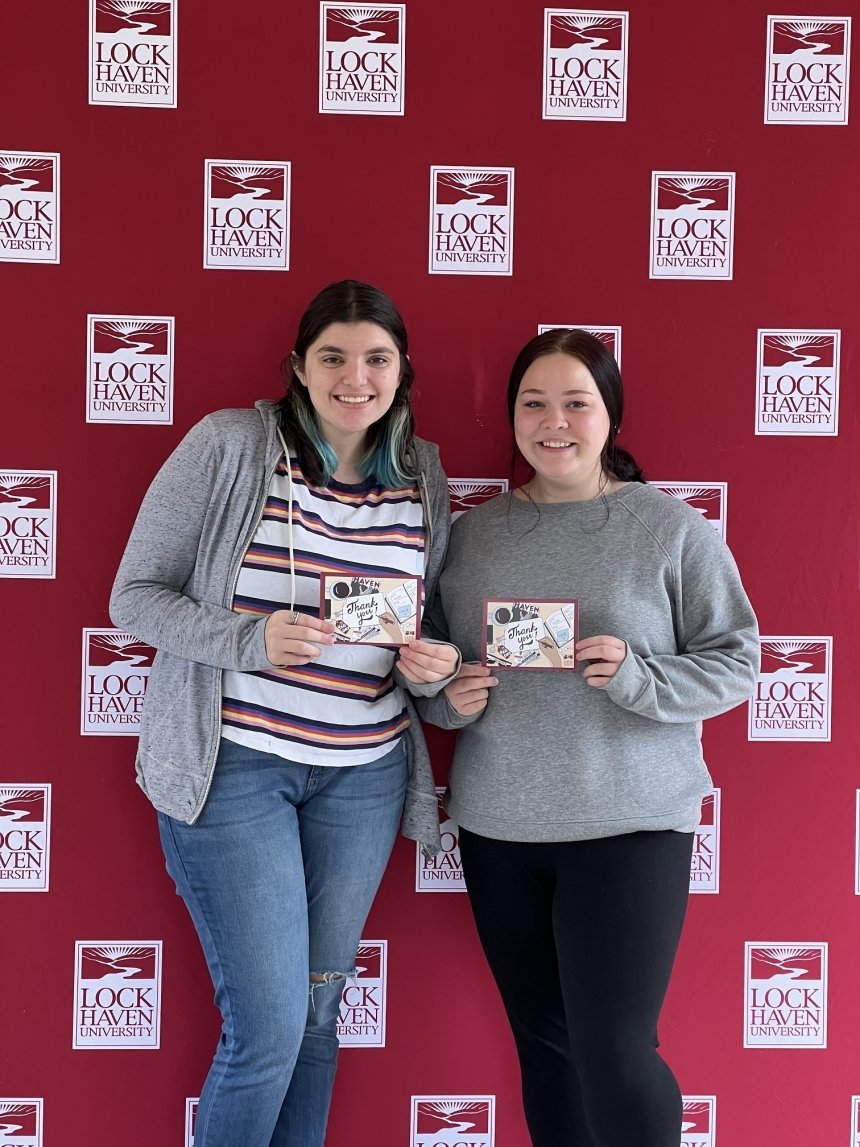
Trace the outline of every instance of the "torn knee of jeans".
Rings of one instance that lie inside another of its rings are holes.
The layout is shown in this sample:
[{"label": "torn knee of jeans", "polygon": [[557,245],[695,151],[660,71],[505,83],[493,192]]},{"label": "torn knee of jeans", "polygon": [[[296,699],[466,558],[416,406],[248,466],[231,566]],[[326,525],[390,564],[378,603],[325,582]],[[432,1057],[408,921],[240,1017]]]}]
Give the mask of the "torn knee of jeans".
[{"label": "torn knee of jeans", "polygon": [[309,976],[310,982],[310,996],[311,1004],[313,1005],[315,991],[323,986],[354,978],[357,974],[357,968],[347,971],[310,972]]}]

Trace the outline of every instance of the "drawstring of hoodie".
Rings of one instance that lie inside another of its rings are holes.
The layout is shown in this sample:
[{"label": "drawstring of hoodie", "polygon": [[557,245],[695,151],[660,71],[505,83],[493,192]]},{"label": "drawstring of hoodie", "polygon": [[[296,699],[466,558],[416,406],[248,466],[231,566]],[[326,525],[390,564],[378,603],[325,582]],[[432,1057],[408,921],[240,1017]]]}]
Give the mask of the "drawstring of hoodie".
[{"label": "drawstring of hoodie", "polygon": [[290,607],[295,613],[297,609],[296,602],[296,580],[294,554],[293,523],[293,486],[291,473],[292,463],[288,449],[280,427],[276,426],[277,433],[283,448],[288,480],[288,540],[290,571]]}]

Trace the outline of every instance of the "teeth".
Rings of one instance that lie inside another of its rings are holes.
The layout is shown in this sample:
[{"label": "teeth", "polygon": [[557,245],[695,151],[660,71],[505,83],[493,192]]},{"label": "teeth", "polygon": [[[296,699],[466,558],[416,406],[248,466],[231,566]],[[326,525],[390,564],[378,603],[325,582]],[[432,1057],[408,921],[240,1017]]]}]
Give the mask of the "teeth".
[{"label": "teeth", "polygon": [[334,396],[339,402],[357,405],[364,404],[370,401],[372,396],[358,396],[336,395]]},{"label": "teeth", "polygon": [[572,443],[550,440],[552,441],[545,441],[540,443],[541,446],[555,449],[566,448],[572,445]]}]

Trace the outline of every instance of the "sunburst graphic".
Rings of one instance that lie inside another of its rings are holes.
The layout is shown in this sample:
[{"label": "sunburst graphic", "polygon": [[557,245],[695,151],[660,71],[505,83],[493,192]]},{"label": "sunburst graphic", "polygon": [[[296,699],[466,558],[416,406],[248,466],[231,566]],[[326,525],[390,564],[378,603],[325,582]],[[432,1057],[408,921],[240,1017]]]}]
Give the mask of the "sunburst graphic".
[{"label": "sunburst graphic", "polygon": [[110,321],[100,321],[95,324],[99,333],[109,337],[113,337],[123,342],[129,342],[128,336],[132,335],[153,334],[165,334],[168,328],[167,323],[149,322],[142,322],[126,320],[114,320]]},{"label": "sunburst graphic", "polygon": [[27,809],[8,809],[7,806],[15,804],[20,805],[28,804],[33,806],[33,811],[44,802],[45,793],[41,790],[4,786],[0,786],[0,817],[9,818],[15,820],[22,819],[29,814]]},{"label": "sunburst graphic", "polygon": [[463,170],[440,173],[438,177],[439,183],[470,194],[477,187],[496,187],[503,186],[508,182],[505,174]]},{"label": "sunburst graphic", "polygon": [[793,965],[820,961],[821,953],[818,949],[787,945],[759,948],[755,948],[753,953],[756,959],[775,968],[788,975],[796,974],[799,969],[787,966],[789,962]]},{"label": "sunburst graphic", "polygon": [[419,1112],[426,1117],[437,1119],[441,1123],[459,1127],[464,1130],[475,1126],[472,1122],[462,1123],[463,1116],[486,1116],[488,1105],[484,1102],[477,1102],[469,1100],[436,1100],[420,1102],[418,1106]]},{"label": "sunburst graphic", "polygon": [[507,491],[509,482],[505,479],[494,479],[489,481],[477,479],[449,479],[448,486],[452,507],[452,512],[462,512]]},{"label": "sunburst graphic", "polygon": [[762,652],[780,658],[787,659],[792,655],[819,655],[825,652],[827,647],[825,643],[810,642],[802,640],[785,639],[772,641],[762,641]]},{"label": "sunburst graphic", "polygon": [[97,10],[101,13],[131,22],[131,17],[144,16],[156,16],[170,13],[171,5],[167,0],[97,0]]},{"label": "sunburst graphic", "polygon": [[706,501],[719,503],[721,491],[712,487],[698,486],[690,484],[677,484],[677,485],[661,487],[662,492],[677,499],[688,502],[692,500]]},{"label": "sunburst graphic", "polygon": [[82,948],[82,955],[94,963],[101,965],[110,971],[125,973],[131,970],[119,963],[124,960],[153,959],[154,951],[151,947],[117,944],[105,945]]},{"label": "sunburst graphic", "polygon": [[795,351],[801,348],[807,349],[817,347],[823,347],[832,345],[832,336],[822,336],[799,332],[794,332],[789,334],[771,335],[765,337],[765,344],[770,347],[791,351]]},{"label": "sunburst graphic", "polygon": [[620,18],[601,16],[583,13],[565,15],[555,15],[551,17],[553,25],[557,28],[577,33],[585,31],[616,30],[624,25]]},{"label": "sunburst graphic", "polygon": [[775,30],[788,38],[796,40],[805,47],[819,49],[830,45],[810,40],[811,36],[831,36],[844,33],[845,25],[824,20],[808,20],[782,21],[776,22],[774,26]]},{"label": "sunburst graphic", "polygon": [[329,9],[327,15],[330,19],[334,19],[352,27],[357,27],[364,23],[371,22],[387,22],[396,21],[399,15],[398,11],[369,7],[344,7],[346,8]]},{"label": "sunburst graphic", "polygon": [[14,172],[37,172],[49,170],[53,167],[53,160],[36,157],[24,157],[12,155],[8,154],[0,154],[0,171],[11,177]]},{"label": "sunburst graphic", "polygon": [[0,473],[0,512],[13,508],[18,510],[30,508],[35,508],[34,503],[40,502],[40,492],[51,490],[51,478],[43,475],[12,474],[8,473]]},{"label": "sunburst graphic", "polygon": [[[35,1103],[13,1102],[0,1102],[0,1136],[5,1144],[7,1140],[19,1139],[25,1136],[29,1139],[36,1136],[38,1132],[37,1120],[38,1108]],[[8,1147],[16,1147],[11,1142]]]},{"label": "sunburst graphic", "polygon": [[265,182],[283,178],[285,172],[280,168],[273,167],[260,164],[232,164],[212,167],[212,176],[220,179],[249,191],[257,189],[251,183]]},{"label": "sunburst graphic", "polygon": [[713,206],[717,200],[708,197],[709,192],[722,196],[726,194],[730,182],[725,178],[702,176],[680,176],[676,177],[659,177],[660,192],[675,196],[679,199],[678,207],[693,206],[702,209],[722,210]]}]

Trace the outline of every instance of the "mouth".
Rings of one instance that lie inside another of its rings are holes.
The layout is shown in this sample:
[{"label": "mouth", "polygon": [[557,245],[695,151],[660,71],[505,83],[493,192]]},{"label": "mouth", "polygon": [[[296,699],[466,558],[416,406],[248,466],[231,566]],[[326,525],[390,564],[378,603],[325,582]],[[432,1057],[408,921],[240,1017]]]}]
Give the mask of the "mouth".
[{"label": "mouth", "polygon": [[572,448],[576,444],[559,440],[544,440],[538,442],[537,445],[543,448],[553,450],[560,450]]},{"label": "mouth", "polygon": [[336,394],[332,396],[334,400],[343,405],[358,406],[365,405],[372,401],[373,395],[368,395],[356,396],[354,395]]}]

